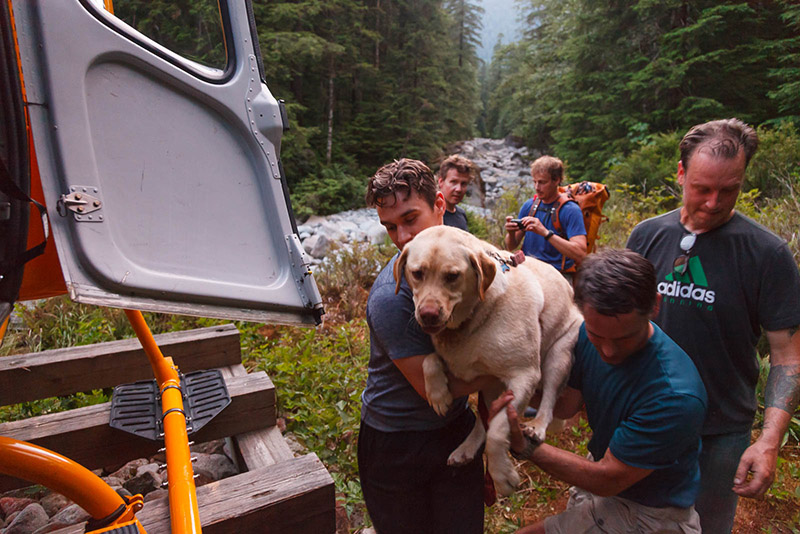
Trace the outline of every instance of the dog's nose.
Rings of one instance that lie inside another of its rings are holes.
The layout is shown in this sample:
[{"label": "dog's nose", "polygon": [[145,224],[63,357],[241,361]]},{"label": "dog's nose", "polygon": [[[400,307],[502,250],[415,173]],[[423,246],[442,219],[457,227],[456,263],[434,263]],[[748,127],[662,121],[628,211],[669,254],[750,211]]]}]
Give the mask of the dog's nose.
[{"label": "dog's nose", "polygon": [[427,305],[429,306],[424,306],[419,309],[419,314],[420,320],[423,326],[438,325],[439,321],[439,310],[437,306],[431,305]]}]

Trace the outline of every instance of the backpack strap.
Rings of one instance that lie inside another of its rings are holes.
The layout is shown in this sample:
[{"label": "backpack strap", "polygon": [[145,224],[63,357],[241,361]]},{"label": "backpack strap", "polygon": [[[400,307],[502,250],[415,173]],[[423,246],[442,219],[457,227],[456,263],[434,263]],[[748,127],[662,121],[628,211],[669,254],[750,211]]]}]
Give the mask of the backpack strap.
[{"label": "backpack strap", "polygon": [[41,216],[43,227],[44,239],[41,243],[14,257],[0,262],[0,274],[6,274],[13,269],[26,263],[44,252],[49,233],[49,227],[46,209],[43,205],[30,197],[13,182],[4,161],[0,157],[0,190],[9,197],[19,201],[33,203],[37,208]]},{"label": "backpack strap", "polygon": [[[552,222],[557,234],[562,238],[567,239],[566,235],[560,222],[560,212],[564,205],[569,202],[573,202],[577,204],[576,200],[567,192],[560,192],[556,201],[557,203],[553,212]],[[575,264],[572,265],[569,270],[565,269],[566,261],[566,256],[562,254],[562,259],[560,271],[563,272],[571,272],[575,271]]]}]

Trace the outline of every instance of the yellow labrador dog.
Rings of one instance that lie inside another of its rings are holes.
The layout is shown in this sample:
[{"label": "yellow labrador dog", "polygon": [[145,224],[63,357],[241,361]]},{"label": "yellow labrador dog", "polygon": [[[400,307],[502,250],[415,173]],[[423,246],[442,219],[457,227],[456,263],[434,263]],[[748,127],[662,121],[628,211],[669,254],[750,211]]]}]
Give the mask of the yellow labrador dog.
[{"label": "yellow labrador dog", "polygon": [[[467,382],[481,375],[492,375],[514,392],[515,409],[521,414],[536,390],[541,388],[542,398],[538,413],[532,424],[536,439],[544,440],[547,427],[551,423],[553,406],[571,368],[572,356],[582,318],[573,301],[572,288],[556,269],[531,257],[515,267],[511,254],[458,229],[446,226],[436,226],[421,232],[405,246],[394,268],[398,291],[403,273],[413,292],[416,319],[424,331],[431,335],[436,352],[427,356],[423,363],[426,392],[430,404],[438,414],[444,415],[452,403],[446,371]],[[485,440],[489,471],[500,494],[510,495],[519,482],[519,477],[507,453],[509,445],[509,429],[507,416],[492,418],[487,432],[478,418],[470,435],[449,457],[448,464],[456,465],[471,461]],[[484,391],[485,402],[491,403],[501,390]]]}]

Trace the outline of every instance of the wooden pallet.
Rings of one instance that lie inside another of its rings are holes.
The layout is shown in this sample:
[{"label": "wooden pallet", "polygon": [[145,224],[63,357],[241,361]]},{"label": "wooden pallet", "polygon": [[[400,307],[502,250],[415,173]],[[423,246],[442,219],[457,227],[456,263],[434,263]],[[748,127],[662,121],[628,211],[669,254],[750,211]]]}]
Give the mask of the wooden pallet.
[{"label": "wooden pallet", "polygon": [[[182,372],[220,367],[225,378],[232,401],[228,407],[190,439],[199,442],[231,437],[242,474],[199,487],[197,493],[203,533],[281,532],[286,533],[331,533],[335,531],[334,482],[315,454],[295,458],[276,426],[275,386],[264,372],[247,373],[242,365],[238,331],[233,324],[155,336],[164,355],[172,357]],[[0,358],[0,406],[101,388],[152,378],[151,367],[137,339],[127,340]],[[109,427],[110,402],[98,405],[1,424],[0,435],[30,442],[56,451],[91,469],[122,464],[133,459],[152,455],[162,445]],[[137,514],[149,534],[169,533],[169,512],[167,498],[152,500]],[[29,485],[26,481],[0,475],[0,492]],[[55,531],[62,534],[83,532],[83,524]]]}]

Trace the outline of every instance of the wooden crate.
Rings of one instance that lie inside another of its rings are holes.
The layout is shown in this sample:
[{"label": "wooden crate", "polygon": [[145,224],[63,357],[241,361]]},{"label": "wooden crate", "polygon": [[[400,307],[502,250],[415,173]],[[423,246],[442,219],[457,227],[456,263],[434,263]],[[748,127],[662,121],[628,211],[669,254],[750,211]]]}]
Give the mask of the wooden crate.
[{"label": "wooden crate", "polygon": [[[335,531],[335,501],[333,480],[315,454],[294,457],[276,426],[276,398],[274,385],[264,372],[247,373],[242,365],[238,331],[233,324],[154,336],[163,353],[172,357],[182,372],[219,368],[225,377],[232,402],[223,412],[190,438],[197,443],[227,437],[231,437],[242,473],[198,488],[197,493],[203,533],[281,532],[286,533],[331,533]],[[137,339],[106,343],[0,358],[0,406],[101,388],[152,378],[152,369]],[[162,445],[109,427],[110,402],[98,405],[1,424],[0,435],[30,442],[51,449],[92,469],[115,465],[154,454]],[[169,512],[167,498],[152,500],[137,514],[149,534],[169,533]],[[0,475],[0,492],[29,485],[26,481]],[[83,532],[83,524],[55,531],[60,534]]]}]

